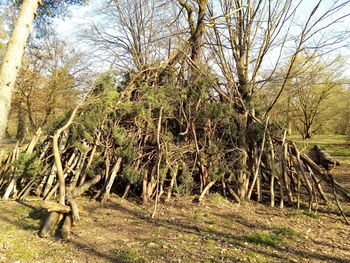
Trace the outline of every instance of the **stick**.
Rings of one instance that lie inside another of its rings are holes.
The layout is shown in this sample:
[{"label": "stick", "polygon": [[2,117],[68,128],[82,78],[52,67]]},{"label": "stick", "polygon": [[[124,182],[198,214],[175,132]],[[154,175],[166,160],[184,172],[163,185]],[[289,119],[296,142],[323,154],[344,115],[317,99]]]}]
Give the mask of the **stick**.
[{"label": "stick", "polygon": [[263,152],[265,143],[266,134],[269,120],[269,115],[266,120],[264,132],[263,138],[259,155],[257,163],[257,165],[254,176],[251,186],[248,193],[247,197],[248,201],[251,197],[252,192],[254,187],[259,173],[259,169]]},{"label": "stick", "polygon": [[154,210],[151,216],[151,218],[154,218],[156,213],[158,201],[159,195],[159,180],[160,174],[159,176],[160,170],[160,164],[162,156],[160,140],[161,123],[162,117],[163,107],[161,107],[160,110],[158,123],[157,132],[157,144],[159,153],[158,153],[157,172],[157,177],[156,181],[157,185],[156,192],[156,197],[155,201]]}]

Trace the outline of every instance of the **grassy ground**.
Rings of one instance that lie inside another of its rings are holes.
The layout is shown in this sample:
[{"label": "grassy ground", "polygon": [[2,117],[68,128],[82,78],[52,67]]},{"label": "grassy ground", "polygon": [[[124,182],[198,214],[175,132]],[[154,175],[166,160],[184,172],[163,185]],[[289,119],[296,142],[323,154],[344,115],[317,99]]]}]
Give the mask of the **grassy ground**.
[{"label": "grassy ground", "polygon": [[321,212],[316,215],[303,210],[298,211],[289,209],[269,208],[261,204],[246,203],[239,205],[230,203],[217,194],[209,196],[201,205],[193,203],[191,198],[175,200],[168,205],[161,205],[156,219],[150,219],[152,207],[143,207],[116,197],[105,203],[91,202],[83,199],[78,202],[90,213],[73,230],[73,238],[68,241],[62,241],[56,238],[42,239],[37,236],[43,212],[38,206],[38,201],[23,203],[9,201],[0,203],[1,214],[0,219],[0,262],[13,262],[18,260],[22,262],[146,262],[201,262],[205,263],[224,262],[350,262],[350,237],[349,228],[341,222],[341,218],[331,209],[332,213]]},{"label": "grassy ground", "polygon": [[[170,204],[160,204],[156,219],[150,219],[153,206],[145,207],[133,202],[114,197],[110,201],[103,203],[81,199],[77,201],[90,214],[82,218],[81,222],[73,228],[72,240],[64,241],[57,238],[41,239],[37,235],[42,220],[47,214],[39,208],[40,201],[34,200],[23,203],[12,201],[0,201],[0,263],[11,263],[16,261],[32,263],[41,262],[118,262],[122,263],[137,262],[194,262],[210,263],[221,262],[339,262],[350,262],[350,227],[344,224],[334,205],[321,206],[317,214],[304,210],[270,208],[263,204],[252,203],[234,204],[217,194],[211,194],[200,204],[192,203],[193,197],[172,200]],[[305,151],[315,144],[319,144],[332,154],[342,165],[334,169],[337,180],[350,187],[350,150],[346,144],[346,138],[339,136],[333,137],[318,136],[311,140],[308,140]],[[343,207],[348,215],[350,213],[350,205],[344,202]],[[297,140],[298,145],[304,147],[304,141]]]}]

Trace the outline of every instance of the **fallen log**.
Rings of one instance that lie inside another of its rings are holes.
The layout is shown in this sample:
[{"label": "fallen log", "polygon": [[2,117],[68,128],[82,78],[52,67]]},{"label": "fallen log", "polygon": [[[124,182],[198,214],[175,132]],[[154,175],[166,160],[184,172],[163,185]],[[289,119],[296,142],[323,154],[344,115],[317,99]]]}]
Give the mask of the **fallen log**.
[{"label": "fallen log", "polygon": [[328,171],[332,170],[335,166],[339,166],[340,165],[338,161],[333,160],[332,156],[318,145],[316,145],[309,151],[308,155],[316,164],[321,166]]},{"label": "fallen log", "polygon": [[[331,187],[334,185],[334,188],[336,192],[342,196],[345,200],[350,202],[350,191],[345,188],[338,183],[333,177],[331,173],[327,172],[325,172],[308,156],[306,154],[300,153],[300,158],[304,163],[305,164],[311,168],[312,172]],[[293,155],[297,155],[297,149],[291,143],[291,150]]]}]

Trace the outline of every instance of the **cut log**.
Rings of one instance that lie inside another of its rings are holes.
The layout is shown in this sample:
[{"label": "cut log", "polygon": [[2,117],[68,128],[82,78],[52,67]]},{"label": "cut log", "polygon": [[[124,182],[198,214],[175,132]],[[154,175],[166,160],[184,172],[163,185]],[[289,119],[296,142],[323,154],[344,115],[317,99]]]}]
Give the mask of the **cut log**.
[{"label": "cut log", "polygon": [[[67,214],[72,212],[71,206],[63,205],[58,203],[46,201],[45,201],[41,203],[41,207],[47,209],[48,212],[56,212],[60,213]],[[83,215],[87,215],[87,212],[83,211],[80,207],[76,206],[79,211],[80,214]]]},{"label": "cut log", "polygon": [[65,214],[64,222],[62,226],[61,233],[61,235],[62,239],[67,240],[69,240],[71,236],[71,230],[73,219],[72,220],[72,215],[68,214],[66,216]]},{"label": "cut log", "polygon": [[51,236],[53,234],[55,226],[56,226],[61,219],[62,218],[62,214],[55,212],[51,212],[48,217],[43,227],[39,233],[39,236],[42,238]]},{"label": "cut log", "polygon": [[53,212],[66,213],[70,213],[71,211],[71,210],[70,206],[68,206],[53,202],[49,202],[45,201],[42,204],[41,202],[41,207],[47,209],[48,212]]}]

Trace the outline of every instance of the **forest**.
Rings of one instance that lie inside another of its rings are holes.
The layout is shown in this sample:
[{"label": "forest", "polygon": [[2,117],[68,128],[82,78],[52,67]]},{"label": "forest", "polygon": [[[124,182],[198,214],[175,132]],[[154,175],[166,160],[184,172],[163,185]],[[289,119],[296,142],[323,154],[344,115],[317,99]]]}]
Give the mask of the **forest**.
[{"label": "forest", "polygon": [[[0,38],[0,206],[5,215],[0,217],[4,237],[0,239],[0,262],[144,262],[349,262],[350,174],[350,73],[349,68],[350,0],[296,0],[117,0],[88,1],[74,0],[1,0]],[[37,253],[17,251],[15,228],[20,240],[26,240],[29,229],[38,239],[29,242]],[[49,255],[40,250],[48,240],[63,240]],[[93,237],[108,239],[108,232],[115,233],[115,240],[100,246]],[[305,252],[298,244],[306,244],[309,237],[314,247]],[[152,235],[148,242],[136,239],[143,230],[145,238]],[[164,229],[168,229],[169,236],[163,233],[155,240],[154,235]],[[114,220],[118,222],[118,229],[111,230]],[[329,231],[326,237],[317,231]],[[65,255],[61,254],[64,249],[72,249]]]}]

